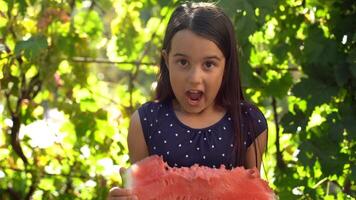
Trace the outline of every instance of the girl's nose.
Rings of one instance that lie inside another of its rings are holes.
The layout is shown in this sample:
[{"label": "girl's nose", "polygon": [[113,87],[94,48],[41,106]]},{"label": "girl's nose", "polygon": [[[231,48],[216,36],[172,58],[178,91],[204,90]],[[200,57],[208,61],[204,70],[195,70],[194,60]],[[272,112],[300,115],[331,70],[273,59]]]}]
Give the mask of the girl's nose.
[{"label": "girl's nose", "polygon": [[190,68],[192,69],[189,72],[188,79],[189,83],[194,84],[198,84],[202,82],[203,77],[203,73],[201,69],[200,68],[200,67],[195,66]]}]

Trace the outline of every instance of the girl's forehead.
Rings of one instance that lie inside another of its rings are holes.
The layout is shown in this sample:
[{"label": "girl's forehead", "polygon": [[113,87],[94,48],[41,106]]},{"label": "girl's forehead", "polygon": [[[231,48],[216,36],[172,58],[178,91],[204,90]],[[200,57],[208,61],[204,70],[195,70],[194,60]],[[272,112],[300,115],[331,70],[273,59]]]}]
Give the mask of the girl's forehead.
[{"label": "girl's forehead", "polygon": [[205,37],[199,35],[190,30],[186,29],[183,30],[179,31],[173,36],[171,43],[170,53],[174,54],[178,53],[179,54],[191,54],[205,56],[217,56],[221,58],[225,57],[217,45],[212,41]]}]

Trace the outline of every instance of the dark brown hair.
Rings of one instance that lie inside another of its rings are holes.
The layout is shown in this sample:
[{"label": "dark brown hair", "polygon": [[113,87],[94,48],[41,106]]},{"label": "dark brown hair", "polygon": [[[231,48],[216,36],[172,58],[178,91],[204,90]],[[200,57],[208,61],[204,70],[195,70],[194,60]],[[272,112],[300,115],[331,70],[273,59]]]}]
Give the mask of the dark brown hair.
[{"label": "dark brown hair", "polygon": [[[233,25],[228,16],[219,8],[213,4],[209,3],[188,3],[179,6],[175,9],[170,19],[166,30],[162,49],[169,53],[172,38],[180,30],[188,29],[197,34],[214,42],[224,54],[226,61],[222,83],[216,98],[216,103],[222,106],[228,111],[232,118],[233,130],[236,134],[235,145],[236,158],[235,162],[237,166],[241,166],[245,164],[246,154],[246,148],[243,142],[246,140],[245,136],[241,132],[241,111],[240,104],[244,99],[241,86],[240,76],[237,53],[237,45]],[[156,90],[156,99],[159,101],[164,101],[171,100],[175,98],[170,82],[168,69],[164,60],[163,56],[161,56],[160,67],[160,71],[158,75],[158,82]]]}]

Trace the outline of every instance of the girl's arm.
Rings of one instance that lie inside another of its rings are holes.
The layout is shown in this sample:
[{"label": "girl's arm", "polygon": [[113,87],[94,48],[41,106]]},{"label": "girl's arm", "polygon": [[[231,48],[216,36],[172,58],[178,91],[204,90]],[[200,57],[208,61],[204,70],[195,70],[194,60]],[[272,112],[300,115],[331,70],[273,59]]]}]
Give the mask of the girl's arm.
[{"label": "girl's arm", "polygon": [[132,164],[140,160],[141,160],[149,155],[148,152],[147,147],[144,136],[140,120],[138,111],[135,111],[131,117],[130,125],[128,131],[128,147],[130,160]]},{"label": "girl's arm", "polygon": [[[267,129],[261,133],[248,148],[247,151],[245,167],[248,168],[258,167],[259,172],[261,167],[262,156],[266,148],[267,142]],[[256,158],[257,160],[257,167],[256,165]],[[257,154],[257,159],[256,157]]]}]

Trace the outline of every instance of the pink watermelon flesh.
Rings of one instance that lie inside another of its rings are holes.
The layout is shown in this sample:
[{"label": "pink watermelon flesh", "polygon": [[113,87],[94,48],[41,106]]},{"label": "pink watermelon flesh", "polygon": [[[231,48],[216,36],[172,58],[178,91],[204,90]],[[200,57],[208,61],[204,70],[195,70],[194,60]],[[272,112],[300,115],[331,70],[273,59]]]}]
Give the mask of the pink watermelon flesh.
[{"label": "pink watermelon flesh", "polygon": [[163,161],[161,157],[155,155],[146,158],[131,166],[127,172],[126,176],[129,181],[128,188],[132,189],[134,194],[141,200],[234,200],[238,199],[249,200],[271,200],[276,199],[275,195],[269,187],[267,182],[261,179],[257,169],[246,169],[238,167],[228,171],[223,165],[218,169],[195,165],[191,167],[171,168]]}]

